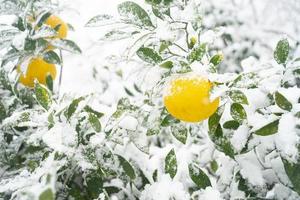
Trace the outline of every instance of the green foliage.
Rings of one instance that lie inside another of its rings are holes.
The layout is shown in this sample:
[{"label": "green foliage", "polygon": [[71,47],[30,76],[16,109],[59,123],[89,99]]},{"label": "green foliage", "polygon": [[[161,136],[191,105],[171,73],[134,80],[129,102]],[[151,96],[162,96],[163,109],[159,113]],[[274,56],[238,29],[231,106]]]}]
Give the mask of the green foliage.
[{"label": "green foliage", "polygon": [[53,193],[51,189],[52,188],[49,188],[47,189],[40,194],[39,196],[39,200],[54,200],[55,198]]},{"label": "green foliage", "polygon": [[61,60],[59,56],[53,51],[48,51],[43,55],[43,59],[47,62],[51,64],[60,64],[61,62]]},{"label": "green foliage", "polygon": [[300,176],[299,172],[300,168],[300,164],[299,162],[295,163],[292,163],[282,158],[285,170],[286,173],[293,185],[293,189],[299,194],[300,194]]},{"label": "green foliage", "polygon": [[275,99],[276,105],[277,105],[282,109],[287,111],[291,111],[293,106],[292,105],[281,93],[277,92],[275,92]]},{"label": "green foliage", "polygon": [[159,54],[152,49],[150,48],[144,47],[142,47],[136,52],[140,59],[142,59],[142,60],[151,64],[157,64],[161,63],[163,59],[162,58]]},{"label": "green foliage", "polygon": [[124,158],[122,156],[118,155],[119,160],[122,167],[128,177],[132,180],[134,180],[136,177],[135,171],[131,164]]},{"label": "green foliage", "polygon": [[211,186],[211,183],[209,177],[198,167],[194,164],[189,164],[189,174],[192,180],[197,186],[197,187],[201,189],[205,189],[207,187]]},{"label": "green foliage", "polygon": [[278,130],[279,120],[276,120],[262,127],[255,131],[253,132],[257,135],[263,136],[267,136],[272,135],[278,132]]},{"label": "green foliage", "polygon": [[233,103],[230,110],[232,118],[240,123],[241,123],[245,120],[247,119],[247,115],[245,110],[241,104],[237,103]]},{"label": "green foliage", "polygon": [[50,108],[51,104],[52,101],[50,92],[42,85],[38,83],[36,83],[35,86],[35,95],[36,99],[41,106],[45,109],[48,110]]},{"label": "green foliage", "polygon": [[241,104],[248,104],[248,101],[246,96],[242,91],[238,90],[233,90],[229,92],[229,95],[233,102]]},{"label": "green foliage", "polygon": [[186,142],[188,135],[188,131],[186,127],[184,125],[180,124],[175,124],[171,126],[171,131],[173,136],[179,141],[184,144],[186,144]]},{"label": "green foliage", "polygon": [[288,40],[287,39],[283,39],[281,40],[277,43],[277,44],[276,48],[274,52],[274,57],[277,63],[280,64],[285,64],[287,60],[289,53],[289,49],[290,49]]},{"label": "green foliage", "polygon": [[177,162],[176,155],[174,149],[171,149],[167,155],[165,159],[165,172],[169,174],[171,178],[174,178],[175,174],[176,176],[177,170]]},{"label": "green foliage", "polygon": [[133,24],[138,26],[140,27],[144,27],[150,29],[152,29],[154,26],[147,12],[141,7],[137,4],[133,2],[129,1],[128,1],[121,3],[118,7],[118,11],[123,20],[127,23]]}]

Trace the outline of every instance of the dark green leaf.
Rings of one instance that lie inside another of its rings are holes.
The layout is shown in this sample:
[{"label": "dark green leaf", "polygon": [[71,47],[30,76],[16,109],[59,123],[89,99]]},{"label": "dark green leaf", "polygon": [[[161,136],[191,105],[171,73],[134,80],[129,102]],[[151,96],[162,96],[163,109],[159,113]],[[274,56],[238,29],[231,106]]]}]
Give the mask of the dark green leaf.
[{"label": "dark green leaf", "polygon": [[172,178],[174,178],[175,174],[176,176],[177,170],[177,162],[175,153],[174,149],[171,149],[169,153],[167,155],[165,159],[165,172],[169,174],[170,174],[171,179]]},{"label": "dark green leaf", "polygon": [[210,162],[210,166],[211,170],[215,173],[218,169],[218,164],[216,160],[214,160]]},{"label": "dark green leaf", "polygon": [[243,123],[241,122],[247,119],[247,115],[246,112],[241,104],[237,103],[233,103],[231,106],[230,112],[231,110],[231,115],[233,118],[235,120],[241,123]]},{"label": "dark green leaf", "polygon": [[35,86],[35,95],[36,99],[41,106],[47,110],[48,110],[52,102],[51,97],[51,95],[47,89],[48,88],[46,88],[42,85],[38,83],[36,83]]},{"label": "dark green leaf", "polygon": [[138,56],[138,57],[144,61],[154,65],[157,64],[161,63],[163,60],[162,58],[157,52],[150,48],[146,47],[142,47],[136,52]]},{"label": "dark green leaf", "polygon": [[121,165],[123,169],[127,175],[131,180],[135,179],[136,177],[134,169],[128,161],[122,157],[123,156],[118,155],[119,160]]},{"label": "dark green leaf", "polygon": [[242,91],[238,90],[233,90],[229,92],[229,95],[233,102],[241,104],[248,104],[248,101],[246,96]]},{"label": "dark green leaf", "polygon": [[53,80],[51,75],[47,75],[46,78],[46,84],[48,88],[52,93],[53,91]]},{"label": "dark green leaf", "polygon": [[89,197],[93,199],[97,199],[99,195],[102,191],[103,185],[103,181],[100,174],[102,174],[101,173],[97,171],[93,171],[92,173],[88,174],[88,176],[86,178],[87,189],[89,194]]},{"label": "dark green leaf", "polygon": [[47,63],[54,64],[60,64],[61,62],[60,58],[57,54],[56,52],[52,51],[46,51],[48,52],[44,53],[43,58]]},{"label": "dark green leaf", "polygon": [[209,133],[210,134],[212,135],[215,134],[216,131],[220,121],[222,115],[224,111],[224,106],[220,107],[219,107],[217,111],[211,116],[210,117],[208,121]]},{"label": "dark green leaf", "polygon": [[270,123],[255,131],[254,134],[262,136],[267,136],[272,135],[278,132],[278,128],[279,120],[280,119],[276,120]]},{"label": "dark green leaf", "polygon": [[133,2],[129,1],[127,1],[118,5],[118,11],[120,15],[126,23],[130,23],[138,26],[142,28],[143,27],[153,28],[154,27],[148,14],[144,9],[137,4]]},{"label": "dark green leaf", "polygon": [[292,107],[293,107],[291,103],[280,93],[279,92],[275,92],[275,101],[277,106],[284,110],[291,111]]},{"label": "dark green leaf", "polygon": [[207,187],[211,186],[211,183],[209,178],[200,168],[193,164],[189,164],[189,174],[193,182],[201,189],[205,189]]},{"label": "dark green leaf", "polygon": [[41,27],[44,23],[51,15],[51,13],[49,12],[47,12],[43,14],[40,18],[37,24],[38,27]]},{"label": "dark green leaf", "polygon": [[280,64],[285,64],[287,60],[289,53],[289,43],[287,39],[283,39],[281,40],[277,43],[277,44],[276,48],[274,52],[274,57],[277,63]]},{"label": "dark green leaf", "polygon": [[223,128],[228,129],[237,130],[240,125],[239,122],[234,120],[229,120],[231,121],[227,121],[223,124]]}]

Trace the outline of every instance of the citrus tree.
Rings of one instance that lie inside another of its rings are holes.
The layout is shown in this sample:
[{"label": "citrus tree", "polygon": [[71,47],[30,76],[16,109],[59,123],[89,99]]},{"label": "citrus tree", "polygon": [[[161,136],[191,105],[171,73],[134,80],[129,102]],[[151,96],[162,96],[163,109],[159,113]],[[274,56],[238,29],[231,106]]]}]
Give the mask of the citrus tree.
[{"label": "citrus tree", "polygon": [[1,26],[3,56],[1,60],[0,111],[0,198],[5,199],[141,199],[145,200],[160,199],[298,199],[300,191],[299,176],[299,132],[300,114],[299,65],[300,59],[291,55],[292,49],[288,39],[282,38],[273,49],[273,59],[266,63],[249,59],[243,61],[238,73],[219,73],[221,64],[226,68],[226,57],[210,38],[224,37],[218,30],[203,25],[203,19],[208,15],[201,11],[201,1],[163,0],[148,0],[138,3],[125,1],[117,6],[119,16],[100,14],[90,19],[86,24],[87,28],[109,26],[109,30],[100,40],[109,42],[125,40],[128,47],[118,60],[117,64],[126,63],[136,66],[137,74],[133,74],[128,84],[124,85],[125,96],[120,98],[112,113],[101,113],[96,109],[99,104],[96,94],[77,97],[68,95],[58,95],[60,83],[55,84],[58,64],[62,68],[62,50],[80,53],[80,49],[73,41],[66,39],[68,31],[74,29],[56,14],[57,5],[45,0],[3,1],[0,5],[1,14],[14,16],[14,22]]}]

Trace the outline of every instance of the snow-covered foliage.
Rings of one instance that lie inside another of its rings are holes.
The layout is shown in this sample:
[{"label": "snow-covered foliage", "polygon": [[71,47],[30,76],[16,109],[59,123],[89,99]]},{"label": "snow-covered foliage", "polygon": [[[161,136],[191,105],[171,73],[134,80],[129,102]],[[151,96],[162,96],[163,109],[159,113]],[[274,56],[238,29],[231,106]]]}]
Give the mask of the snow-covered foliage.
[{"label": "snow-covered foliage", "polygon": [[[61,50],[79,53],[83,52],[72,40],[51,38],[57,31],[42,24],[49,14],[57,11],[57,4],[47,0],[34,1],[30,0],[15,1],[2,0],[0,7],[1,16],[13,17],[12,23],[1,24],[1,36],[0,99],[0,199],[37,199],[42,200],[65,199],[140,199],[144,200],[227,199],[300,199],[300,161],[299,154],[300,132],[300,57],[297,39],[300,7],[297,1],[278,1],[278,8],[268,1],[250,0],[243,1],[219,0],[165,0],[123,1],[117,7],[118,15],[101,13],[87,21],[85,28],[102,35],[101,43],[125,45],[126,49],[122,54],[109,56],[101,67],[103,74],[109,78],[103,79],[96,71],[90,79],[103,84],[101,91],[86,95],[59,94],[60,86],[49,79],[46,86],[36,82],[33,90],[19,84],[15,65],[25,72],[29,58],[38,55],[48,62],[63,65]],[[218,109],[209,119],[199,123],[186,123],[171,116],[163,105],[162,98],[169,80],[181,74],[200,74],[207,77],[213,84],[211,99],[221,97],[221,102]],[[280,9],[283,21],[265,20],[265,16],[270,9]],[[117,101],[108,92],[115,89],[114,83],[122,84],[122,92]],[[287,16],[294,16],[289,24],[285,24]],[[59,49],[48,50],[49,44]]]}]

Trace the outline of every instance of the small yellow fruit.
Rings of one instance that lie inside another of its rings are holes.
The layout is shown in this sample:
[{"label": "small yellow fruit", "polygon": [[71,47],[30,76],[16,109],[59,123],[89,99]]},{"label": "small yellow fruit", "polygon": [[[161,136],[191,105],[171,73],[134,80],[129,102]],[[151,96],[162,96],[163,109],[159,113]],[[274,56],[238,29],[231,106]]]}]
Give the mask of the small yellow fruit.
[{"label": "small yellow fruit", "polygon": [[40,84],[46,85],[46,78],[49,74],[51,76],[53,80],[56,78],[56,68],[54,64],[51,64],[44,61],[43,58],[34,58],[32,59],[31,59],[28,65],[27,70],[25,74],[22,73],[20,69],[20,66],[17,67],[17,71],[20,73],[21,73],[19,80],[19,82],[28,87],[34,87],[34,82],[36,78]]},{"label": "small yellow fruit", "polygon": [[45,24],[50,26],[53,30],[54,29],[59,25],[59,27],[57,31],[57,36],[53,37],[56,38],[63,39],[67,37],[68,27],[68,26],[63,20],[58,17],[54,15],[50,15],[52,16],[49,16],[45,22]]},{"label": "small yellow fruit", "polygon": [[184,75],[171,80],[166,88],[163,100],[164,100],[164,104],[169,113],[174,117],[183,121],[190,122],[199,122],[208,118],[217,110],[219,104],[220,98],[217,98],[212,101],[210,99],[210,91],[212,84],[208,79],[202,76],[198,75]]}]

